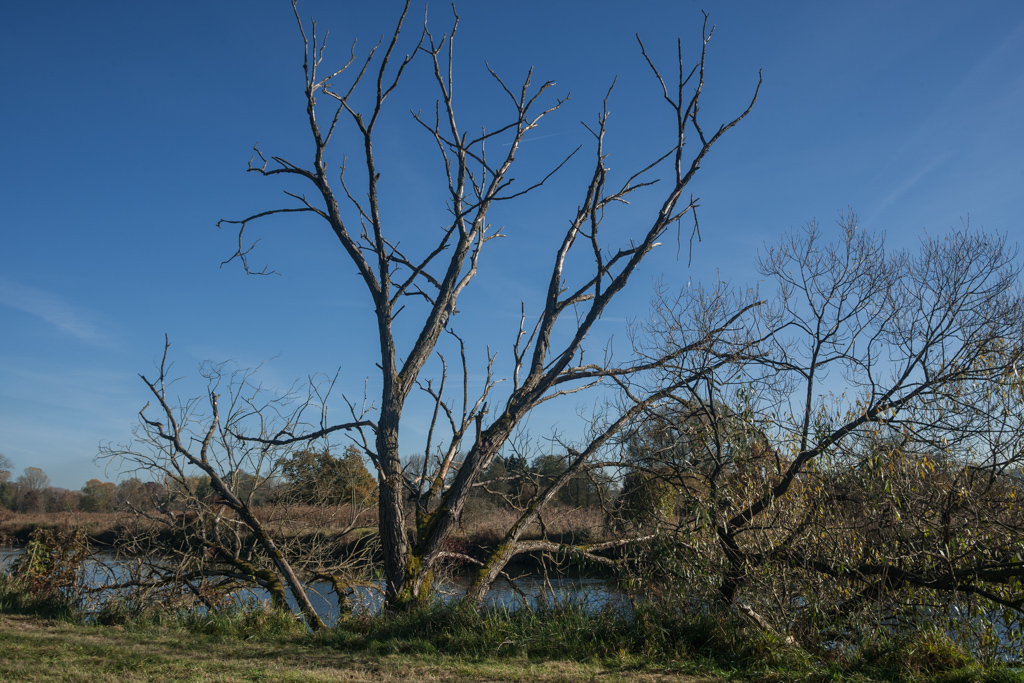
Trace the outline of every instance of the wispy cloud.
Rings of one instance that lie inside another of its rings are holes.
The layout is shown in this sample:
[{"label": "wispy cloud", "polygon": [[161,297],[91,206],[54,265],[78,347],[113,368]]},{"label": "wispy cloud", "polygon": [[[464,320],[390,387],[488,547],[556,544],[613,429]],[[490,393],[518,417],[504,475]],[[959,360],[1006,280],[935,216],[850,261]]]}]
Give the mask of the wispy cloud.
[{"label": "wispy cloud", "polygon": [[0,304],[34,315],[44,320],[66,334],[91,344],[104,346],[109,345],[109,339],[90,318],[94,316],[90,311],[76,306],[59,295],[34,287],[13,282],[0,277]]},{"label": "wispy cloud", "polygon": [[895,202],[905,194],[933,169],[945,160],[946,156],[944,153],[918,168],[908,176],[886,195],[877,205],[873,207],[872,214],[879,214]]},{"label": "wispy cloud", "polygon": [[[992,89],[993,78],[1003,83],[1002,75],[1013,61],[1024,34],[1024,20],[1005,33],[1005,37],[979,56],[959,80],[944,89],[944,95],[912,131],[904,137],[879,166],[873,181],[890,188],[874,206],[861,212],[866,224],[872,222],[884,211],[899,200],[933,170],[949,174],[954,165],[949,163],[952,158],[963,165],[965,157],[985,147],[982,143],[984,138],[1010,129],[1001,127],[1001,122],[1015,122],[1019,104],[1019,91],[1024,79],[1019,77],[1005,82],[1015,84],[1006,90],[1005,84],[998,90]],[[995,125],[982,127],[973,127],[965,125],[980,107]],[[959,134],[950,135],[951,129]]]}]

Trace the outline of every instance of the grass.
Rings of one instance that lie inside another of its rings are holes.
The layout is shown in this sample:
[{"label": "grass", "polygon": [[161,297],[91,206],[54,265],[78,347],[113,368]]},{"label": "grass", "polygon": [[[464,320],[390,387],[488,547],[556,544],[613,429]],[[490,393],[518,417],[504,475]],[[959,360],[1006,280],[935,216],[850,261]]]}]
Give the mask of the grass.
[{"label": "grass", "polygon": [[[1024,672],[997,665],[985,666],[937,630],[926,625],[914,631],[876,633],[852,650],[810,652],[755,628],[732,612],[670,609],[656,605],[636,606],[629,614],[610,608],[599,611],[571,602],[515,610],[480,610],[466,603],[441,603],[405,613],[349,616],[327,632],[312,634],[290,613],[276,611],[259,602],[207,612],[162,610],[159,605],[110,601],[84,623],[56,582],[68,573],[60,568],[76,559],[72,541],[85,545],[81,532],[56,545],[64,554],[43,554],[0,580],[0,659],[0,680],[319,680],[594,680],[659,680],[834,681],[920,683],[1024,683]],[[33,544],[56,538],[43,532]],[[36,558],[30,547],[24,558]]]},{"label": "grass", "polygon": [[116,537],[120,524],[118,515],[113,513],[71,512],[49,513],[12,513],[6,510],[0,509],[0,545],[24,545],[33,531],[40,528],[55,530],[80,529],[89,537],[111,541]]},{"label": "grass", "polygon": [[69,612],[49,613],[51,618],[31,613],[31,604],[14,609],[8,593],[0,604],[0,680],[140,681],[145,680],[234,681],[497,680],[520,681],[634,680],[647,681],[832,681],[922,683],[1024,683],[1022,671],[979,664],[938,633],[927,629],[898,639],[882,639],[861,649],[862,655],[842,661],[826,662],[721,615],[683,616],[654,608],[638,611],[632,619],[608,610],[594,613],[572,604],[512,612],[502,610],[478,611],[465,604],[443,604],[403,614],[353,617],[322,634],[309,634],[292,615],[275,611],[257,603],[212,614],[142,612],[110,617],[106,626],[80,624]]},{"label": "grass", "polygon": [[631,616],[612,609],[594,611],[573,603],[513,611],[498,609],[480,611],[467,604],[447,603],[404,614],[353,617],[317,639],[323,644],[342,651],[371,653],[377,656],[459,657],[468,663],[497,661],[583,663],[609,673],[635,676],[645,674],[693,679],[764,681],[892,681],[902,683],[947,683],[974,681],[993,683],[1024,683],[1024,672],[995,665],[985,667],[938,632],[927,628],[899,639],[880,638],[849,657],[825,660],[762,631],[726,613],[709,612],[685,614],[656,606],[638,607]]},{"label": "grass", "polygon": [[178,628],[157,627],[139,628],[85,626],[20,615],[0,615],[0,648],[6,656],[0,658],[0,680],[37,681],[165,681],[354,681],[572,681],[599,680],[680,681],[706,680],[681,675],[675,672],[619,670],[596,663],[561,660],[532,660],[520,657],[468,658],[437,653],[383,653],[326,646],[317,638],[306,635],[279,636],[272,640],[200,633]]},{"label": "grass", "polygon": [[764,637],[752,637],[723,622],[674,623],[652,613],[633,621],[602,613],[590,616],[569,605],[532,612],[477,612],[464,606],[442,606],[401,615],[352,619],[324,634],[309,634],[291,617],[256,605],[208,617],[199,615],[153,618],[112,626],[90,625],[26,614],[0,613],[0,680],[37,681],[248,681],[589,681],[821,681],[925,683],[1023,683],[1024,673],[1001,667],[983,667],[962,653],[958,654],[933,633],[881,644],[856,666],[841,667],[817,661],[807,653]]},{"label": "grass", "polygon": [[[110,545],[136,530],[163,527],[153,522],[133,518],[129,515],[109,512],[87,512],[13,513],[0,507],[0,545],[24,545],[34,530],[41,528],[55,530],[79,529],[102,545]],[[255,512],[271,530],[285,537],[336,533],[347,528],[355,521],[355,527],[350,533],[353,539],[376,531],[377,510],[354,510],[349,506],[280,505],[257,507]],[[581,509],[553,505],[546,516],[550,518],[546,527],[549,537],[557,541],[574,542],[606,539],[609,535],[601,509]],[[457,536],[469,546],[495,546],[520,513],[474,500],[475,510]],[[537,522],[526,538],[540,537],[540,526]]]}]

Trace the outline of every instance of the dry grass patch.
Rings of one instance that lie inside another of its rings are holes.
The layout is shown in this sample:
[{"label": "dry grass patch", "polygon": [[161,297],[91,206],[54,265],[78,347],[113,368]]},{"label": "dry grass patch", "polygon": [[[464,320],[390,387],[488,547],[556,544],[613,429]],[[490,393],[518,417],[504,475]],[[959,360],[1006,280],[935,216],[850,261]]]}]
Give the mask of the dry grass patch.
[{"label": "dry grass patch", "polygon": [[75,511],[73,512],[47,513],[10,513],[0,516],[0,544],[7,545],[24,544],[33,530],[41,528],[56,530],[81,529],[90,538],[113,538],[122,526],[117,513],[84,512]]}]

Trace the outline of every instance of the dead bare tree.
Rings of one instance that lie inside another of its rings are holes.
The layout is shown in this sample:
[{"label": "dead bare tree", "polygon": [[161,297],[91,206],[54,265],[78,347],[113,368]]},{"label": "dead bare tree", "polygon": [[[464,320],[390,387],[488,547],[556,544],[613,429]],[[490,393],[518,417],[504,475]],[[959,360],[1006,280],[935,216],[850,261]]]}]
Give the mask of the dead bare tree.
[{"label": "dead bare tree", "polygon": [[[608,407],[603,417],[592,421],[590,434],[580,444],[560,443],[568,460],[568,466],[563,473],[538,491],[523,507],[520,514],[473,580],[468,593],[471,599],[481,601],[509,561],[518,554],[539,552],[567,554],[610,566],[619,564],[600,553],[650,539],[647,533],[628,533],[616,538],[597,542],[568,545],[546,539],[525,539],[524,533],[538,522],[545,508],[568,482],[587,472],[620,465],[614,454],[624,431],[642,415],[655,411],[672,402],[677,392],[724,367],[740,363],[759,353],[760,340],[748,335],[742,321],[762,303],[751,296],[732,297],[720,288],[708,292],[696,287],[679,298],[677,310],[686,310],[686,315],[674,331],[672,343],[657,349],[653,355],[645,340],[637,340],[634,356],[638,362],[629,367],[622,367],[611,377],[621,391],[622,400]],[[643,386],[640,382],[653,372],[663,377],[667,375],[671,367],[671,381],[658,383],[655,388]]]},{"label": "dead bare tree", "polygon": [[284,449],[265,443],[286,433],[318,431],[306,421],[314,397],[266,396],[247,370],[226,374],[223,364],[204,368],[208,386],[206,396],[177,404],[167,391],[172,383],[167,342],[154,380],[142,376],[156,405],[156,414],[148,413],[149,403],[141,410],[131,445],[102,445],[99,458],[113,460],[121,469],[163,486],[150,506],[127,503],[124,527],[130,532],[117,546],[134,570],[131,580],[104,584],[104,590],[121,591],[131,589],[147,594],[160,594],[162,602],[192,598],[210,608],[219,599],[240,589],[262,588],[276,607],[287,609],[289,593],[311,629],[324,628],[324,620],[309,598],[310,585],[317,580],[331,584],[342,612],[357,585],[368,585],[358,569],[369,565],[367,553],[341,558],[337,553],[341,540],[358,526],[363,507],[313,501],[299,506],[270,500],[263,492],[278,479],[285,460]]},{"label": "dead bare tree", "polygon": [[[673,122],[665,153],[617,182],[609,178],[605,148],[610,90],[594,125],[587,127],[594,141],[594,169],[582,189],[580,203],[552,257],[549,286],[531,327],[524,304],[521,329],[514,341],[510,392],[498,401],[493,396],[492,355],[485,390],[472,401],[464,381],[459,399],[449,400],[450,386],[421,383],[421,371],[435,352],[463,293],[477,276],[482,256],[503,232],[489,228],[488,213],[495,204],[521,198],[541,186],[568,161],[556,161],[548,174],[517,190],[510,173],[525,136],[564,104],[565,98],[548,99],[552,81],[534,87],[531,73],[515,88],[491,70],[497,91],[507,96],[508,114],[476,136],[460,126],[453,94],[454,39],[460,22],[456,14],[450,33],[437,37],[425,23],[409,54],[399,57],[398,48],[409,7],[407,2],[393,34],[358,63],[353,55],[340,69],[323,71],[324,45],[314,22],[308,31],[295,9],[305,51],[304,84],[313,165],[305,167],[278,156],[267,157],[258,149],[248,171],[267,177],[293,176],[311,184],[317,199],[289,192],[298,205],[261,211],[241,220],[220,222],[238,227],[239,247],[234,255],[248,272],[252,245],[245,241],[252,224],[267,217],[309,212],[323,220],[358,272],[376,316],[381,392],[374,425],[333,425],[331,429],[363,429],[367,454],[379,471],[379,525],[388,603],[396,608],[417,602],[430,594],[432,572],[476,482],[525,416],[545,401],[650,369],[650,363],[584,362],[582,353],[596,321],[672,225],[690,213],[695,236],[697,198],[683,194],[712,147],[751,110],[760,87],[760,77],[747,107],[735,118],[709,131],[701,123],[706,51],[713,32],[705,15],[699,57],[692,69],[685,69],[681,42],[678,51],[678,76],[667,81],[639,43],[639,50],[654,76]],[[387,207],[381,203],[382,176],[373,150],[383,110],[415,60],[426,60],[438,93],[431,118],[417,114],[412,118],[436,144],[440,170],[448,181],[445,202],[452,218],[437,241],[417,256],[398,247],[403,235],[389,224]],[[399,452],[399,427],[407,400],[418,386],[435,400],[436,414],[451,430],[446,439],[426,445],[431,471],[421,478],[430,485],[416,491],[416,534],[406,529],[408,482],[403,475]],[[629,223],[647,226],[626,236],[621,247],[608,247],[601,231],[608,209],[622,204],[639,189],[661,188],[660,207],[645,219],[634,215]],[[341,162],[340,193],[332,185],[328,146],[343,135],[346,119],[363,169],[364,191],[356,192],[347,180],[350,170]],[[586,462],[635,408],[631,406],[574,457]],[[395,318],[401,312],[421,315],[418,331],[407,339],[396,336]],[[296,433],[264,440],[265,445],[288,445],[316,436]],[[592,262],[588,274],[567,268],[567,262],[578,253]],[[356,96],[366,84],[371,91],[369,108],[359,110]],[[637,397],[641,401],[657,400],[657,395]]]}]

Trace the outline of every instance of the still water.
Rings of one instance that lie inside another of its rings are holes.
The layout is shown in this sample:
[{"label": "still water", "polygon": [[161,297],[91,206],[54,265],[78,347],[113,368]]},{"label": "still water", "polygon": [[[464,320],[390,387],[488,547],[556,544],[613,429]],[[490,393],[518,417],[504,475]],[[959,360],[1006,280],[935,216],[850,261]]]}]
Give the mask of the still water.
[{"label": "still water", "polygon": [[[631,613],[631,603],[619,589],[603,579],[553,577],[549,579],[534,575],[528,575],[517,579],[518,593],[503,581],[496,583],[485,600],[485,605],[513,610],[526,606],[549,605],[571,601],[596,611],[608,606],[625,613]],[[126,579],[128,574],[126,563],[112,555],[99,553],[85,565],[85,577],[87,584],[98,587]],[[309,599],[327,625],[332,625],[339,617],[338,605],[330,585],[324,581],[307,586]],[[375,613],[382,608],[382,585],[376,588],[361,588],[351,600],[354,610]],[[1009,660],[1020,662],[1020,645],[1016,638],[999,619],[993,619],[997,624],[997,637],[1005,651],[1001,656]],[[456,577],[440,585],[438,592],[443,600],[456,599],[464,595],[469,581],[467,577]],[[8,571],[16,559],[24,552],[20,549],[0,549],[0,573]],[[261,601],[268,600],[269,596],[262,588],[235,593],[239,603],[255,600]],[[297,611],[297,607],[289,596],[291,607]]]},{"label": "still water", "polygon": [[[505,580],[495,584],[485,600],[487,606],[513,609],[573,601],[595,610],[608,606],[629,610],[629,604],[623,593],[604,579],[551,577],[528,575],[516,580],[518,592],[512,589]],[[99,587],[126,578],[126,564],[112,555],[99,553],[85,565],[86,582],[93,587]],[[340,613],[330,583],[318,582],[307,587],[310,602],[328,625],[335,623]],[[382,583],[377,590],[361,587],[351,599],[355,610],[374,613],[380,610],[382,602]],[[470,579],[457,576],[441,584],[437,590],[443,600],[457,599],[465,594]],[[8,571],[23,551],[19,549],[0,549],[0,573]],[[266,600],[270,597],[263,589],[252,589],[237,593],[238,600]],[[288,596],[292,609],[297,608]]]}]

